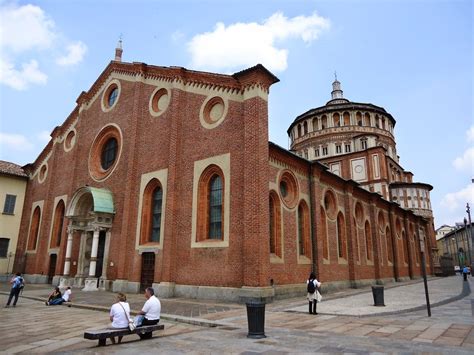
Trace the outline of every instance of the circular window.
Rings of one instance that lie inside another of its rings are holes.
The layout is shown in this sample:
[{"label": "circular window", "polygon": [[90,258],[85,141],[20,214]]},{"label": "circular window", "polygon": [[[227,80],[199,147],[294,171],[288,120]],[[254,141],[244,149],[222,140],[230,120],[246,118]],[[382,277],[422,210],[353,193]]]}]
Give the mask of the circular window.
[{"label": "circular window", "polygon": [[118,96],[118,89],[115,85],[115,88],[114,86],[108,96],[108,100],[107,103],[109,108],[113,106],[116,101],[116,100]]},{"label": "circular window", "polygon": [[156,117],[157,116],[161,115],[167,108],[169,104],[170,100],[170,96],[167,89],[163,88],[157,88],[153,93],[150,100],[149,108],[151,115]]},{"label": "circular window", "polygon": [[117,146],[117,141],[114,137],[110,137],[104,145],[102,150],[101,159],[101,165],[104,170],[106,170],[110,168],[113,164],[115,162],[118,144]]},{"label": "circular window", "polygon": [[47,163],[44,163],[41,167],[39,172],[38,175],[38,179],[39,183],[43,183],[47,177],[48,169]]},{"label": "circular window", "polygon": [[326,211],[326,215],[331,219],[335,219],[337,210],[336,203],[336,198],[333,192],[329,190],[325,193],[324,200],[324,206]]},{"label": "circular window", "polygon": [[110,111],[116,104],[120,96],[121,88],[120,82],[118,80],[114,79],[110,83],[106,89],[103,93],[101,104],[102,108],[103,111],[106,112]]},{"label": "circular window", "polygon": [[280,184],[280,191],[281,195],[283,198],[287,197],[288,193],[288,187],[286,182],[285,181],[281,181]]},{"label": "circular window", "polygon": [[200,116],[201,123],[204,127],[209,129],[217,127],[224,119],[227,113],[227,105],[223,98],[216,96],[215,97],[209,98],[205,101],[201,109]]},{"label": "circular window", "polygon": [[64,141],[64,147],[65,151],[70,151],[73,147],[75,144],[76,137],[76,133],[75,130],[70,130],[72,131],[69,131]]},{"label": "circular window", "polygon": [[293,173],[287,170],[282,173],[280,178],[279,187],[280,194],[283,201],[285,205],[289,208],[295,207],[298,200],[299,191],[298,188],[298,184],[296,178]]},{"label": "circular window", "polygon": [[89,171],[92,178],[97,181],[105,180],[115,169],[119,160],[122,146],[122,134],[117,125],[112,124],[103,128],[96,137],[92,145],[89,158]]}]

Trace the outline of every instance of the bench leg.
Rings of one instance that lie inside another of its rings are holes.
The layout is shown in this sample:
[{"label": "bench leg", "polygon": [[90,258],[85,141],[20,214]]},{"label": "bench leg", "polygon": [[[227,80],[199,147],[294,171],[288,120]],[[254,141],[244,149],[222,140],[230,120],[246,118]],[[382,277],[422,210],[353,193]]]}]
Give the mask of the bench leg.
[{"label": "bench leg", "polygon": [[103,339],[99,339],[98,346],[105,346],[106,344],[106,340],[105,338]]}]

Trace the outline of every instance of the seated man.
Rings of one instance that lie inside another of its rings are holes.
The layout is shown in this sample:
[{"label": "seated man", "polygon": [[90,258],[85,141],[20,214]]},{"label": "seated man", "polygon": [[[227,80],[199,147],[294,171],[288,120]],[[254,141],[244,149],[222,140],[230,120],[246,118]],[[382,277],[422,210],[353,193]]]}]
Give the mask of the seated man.
[{"label": "seated man", "polygon": [[[144,316],[143,322],[142,322],[141,326],[150,325],[154,325],[158,323],[160,319],[161,308],[161,304],[158,298],[154,294],[154,288],[148,287],[145,291],[145,296],[147,300],[139,314]],[[152,333],[151,332],[144,334],[139,334],[140,338],[147,339],[152,337]]]}]

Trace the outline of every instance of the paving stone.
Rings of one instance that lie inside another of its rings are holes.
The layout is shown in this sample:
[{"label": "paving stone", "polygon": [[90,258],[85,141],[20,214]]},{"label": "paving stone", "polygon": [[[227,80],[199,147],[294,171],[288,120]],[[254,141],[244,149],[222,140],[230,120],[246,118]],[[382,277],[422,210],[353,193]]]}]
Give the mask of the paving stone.
[{"label": "paving stone", "polygon": [[463,339],[450,337],[441,336],[434,340],[434,343],[438,344],[453,345],[457,346],[462,344],[462,340]]}]

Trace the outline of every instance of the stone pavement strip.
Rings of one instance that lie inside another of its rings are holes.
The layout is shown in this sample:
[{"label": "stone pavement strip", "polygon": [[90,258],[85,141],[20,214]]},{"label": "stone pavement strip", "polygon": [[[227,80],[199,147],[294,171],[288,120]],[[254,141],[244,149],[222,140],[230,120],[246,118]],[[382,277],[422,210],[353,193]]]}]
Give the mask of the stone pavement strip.
[{"label": "stone pavement strip", "polygon": [[[423,287],[422,283],[411,284],[387,289],[387,293],[395,289],[399,297],[409,300],[408,305],[401,304],[395,309],[399,314],[361,316],[349,314],[360,306],[360,297],[371,297],[370,290],[359,292],[350,291],[335,300],[328,297],[317,307],[322,314],[316,316],[307,314],[305,299],[277,301],[267,305],[265,316],[265,331],[267,339],[247,339],[247,319],[245,306],[229,303],[177,299],[163,300],[163,311],[168,313],[169,319],[162,319],[166,330],[154,333],[154,339],[140,342],[136,335],[125,337],[123,344],[98,348],[97,342],[83,339],[84,330],[91,328],[105,328],[108,324],[108,316],[105,312],[113,301],[113,294],[105,292],[91,293],[76,291],[73,307],[55,306],[47,307],[37,299],[30,299],[25,297],[39,297],[48,292],[50,287],[29,285],[16,308],[0,308],[0,352],[8,354],[17,353],[115,353],[146,352],[206,354],[221,353],[231,354],[340,353],[420,353],[474,354],[474,319],[472,315],[472,294],[459,300],[432,308],[432,317],[427,317],[426,310],[405,312],[414,305],[413,298],[419,297],[419,290],[413,286]],[[459,294],[463,284],[460,277],[430,280],[430,295],[434,302],[448,300]],[[143,295],[129,295],[133,309],[139,309],[144,300]],[[335,314],[338,307],[346,310],[344,315]],[[6,303],[7,296],[0,293],[0,302]],[[424,293],[418,302],[418,306],[424,302]],[[191,324],[193,320],[206,327]],[[392,298],[386,298],[387,307]],[[382,307],[372,307],[379,312]],[[170,321],[174,317],[181,322]]]}]

